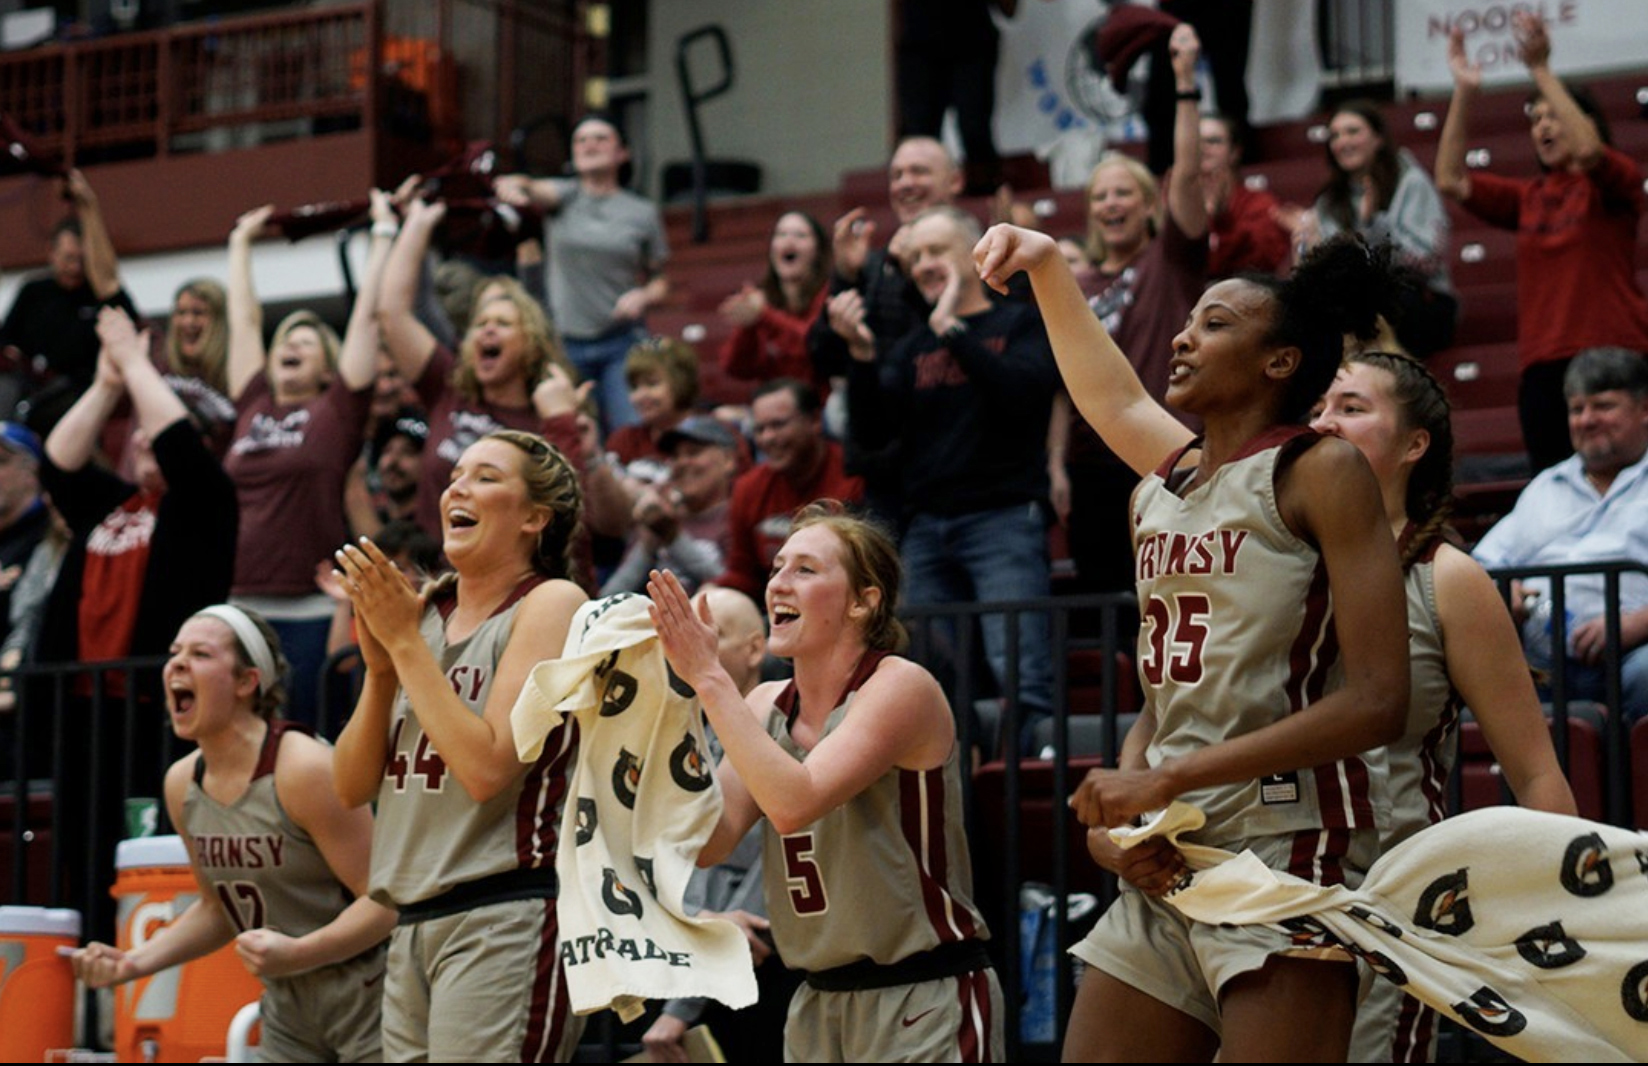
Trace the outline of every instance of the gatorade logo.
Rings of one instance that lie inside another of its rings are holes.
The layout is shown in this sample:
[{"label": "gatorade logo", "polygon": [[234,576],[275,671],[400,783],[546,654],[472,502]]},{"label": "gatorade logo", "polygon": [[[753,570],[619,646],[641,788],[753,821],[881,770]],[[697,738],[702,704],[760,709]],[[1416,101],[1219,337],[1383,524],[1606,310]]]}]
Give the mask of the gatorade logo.
[{"label": "gatorade logo", "polygon": [[1471,995],[1469,1000],[1455,1003],[1452,1008],[1466,1025],[1485,1035],[1510,1037],[1522,1032],[1528,1023],[1524,1015],[1510,1006],[1506,1000],[1488,986],[1484,986]]},{"label": "gatorade logo", "polygon": [[575,846],[583,846],[593,839],[598,826],[598,809],[594,798],[581,797],[577,799],[575,822]]},{"label": "gatorade logo", "polygon": [[1462,868],[1432,882],[1421,895],[1414,917],[1415,925],[1447,935],[1460,937],[1475,925],[1469,903],[1467,868]]},{"label": "gatorade logo", "polygon": [[1607,892],[1613,885],[1613,874],[1605,843],[1598,834],[1592,833],[1573,839],[1566,850],[1560,875],[1561,884],[1569,893],[1582,897],[1594,897]]},{"label": "gatorade logo", "polygon": [[1377,912],[1358,906],[1350,906],[1347,911],[1351,916],[1361,921],[1382,933],[1395,939],[1400,939],[1404,934],[1402,928]]},{"label": "gatorade logo", "polygon": [[634,861],[638,874],[649,893],[656,899],[657,893],[654,871],[654,861],[650,858],[635,856]]},{"label": "gatorade logo", "polygon": [[668,682],[671,690],[681,697],[690,699],[696,696],[696,692],[684,679],[680,678],[666,660],[666,670],[668,677]]},{"label": "gatorade logo", "polygon": [[673,750],[669,761],[671,777],[679,787],[690,792],[702,792],[712,785],[712,775],[698,747],[696,739],[688,733]]},{"label": "gatorade logo", "polygon": [[621,749],[612,771],[612,786],[617,797],[626,808],[634,810],[638,785],[643,765],[643,761],[627,749]]},{"label": "gatorade logo", "polygon": [[1575,940],[1565,935],[1561,922],[1557,921],[1530,930],[1520,936],[1516,942],[1517,952],[1530,964],[1542,969],[1556,969],[1571,965],[1586,957],[1587,951]]},{"label": "gatorade logo", "polygon": [[625,671],[614,669],[610,673],[603,695],[601,708],[599,713],[601,717],[613,717],[627,710],[634,702],[638,694],[639,688],[637,680]]},{"label": "gatorade logo", "polygon": [[1623,980],[1621,989],[1622,1005],[1627,1015],[1637,1022],[1648,1023],[1648,961],[1644,961],[1631,968]]},{"label": "gatorade logo", "polygon": [[641,896],[623,884],[614,869],[607,867],[603,872],[602,899],[608,910],[615,915],[632,915],[639,919],[644,914]]}]

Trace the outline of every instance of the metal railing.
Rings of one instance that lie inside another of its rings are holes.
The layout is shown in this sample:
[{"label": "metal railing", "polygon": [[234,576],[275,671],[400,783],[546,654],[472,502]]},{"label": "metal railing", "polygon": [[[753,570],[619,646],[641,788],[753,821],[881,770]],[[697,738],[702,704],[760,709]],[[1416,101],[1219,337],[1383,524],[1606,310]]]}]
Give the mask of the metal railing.
[{"label": "metal railing", "polygon": [[88,149],[123,149],[134,155],[164,156],[172,152],[221,147],[208,138],[187,139],[187,135],[246,128],[262,124],[334,120],[368,128],[376,122],[378,79],[365,74],[379,69],[378,5],[362,3],[179,26],[0,55],[0,96],[5,109],[45,152],[73,160]]},{"label": "metal railing", "polygon": [[1565,652],[1572,622],[1568,616],[1569,582],[1578,579],[1601,579],[1604,608],[1603,617],[1606,637],[1601,665],[1603,687],[1600,701],[1605,709],[1597,723],[1601,732],[1604,820],[1623,827],[1631,824],[1631,790],[1633,769],[1630,762],[1627,720],[1621,670],[1623,659],[1621,582],[1629,575],[1648,576],[1648,567],[1626,559],[1556,566],[1504,567],[1490,571],[1508,602],[1512,596],[1512,583],[1538,578],[1549,580],[1550,660],[1548,684],[1554,747],[1564,774],[1572,781],[1575,773],[1570,746],[1570,705],[1579,702],[1568,681],[1573,664]]},{"label": "metal railing", "polygon": [[[1055,976],[1052,986],[1055,1047],[1071,1010],[1072,962],[1063,949],[1075,938],[1069,908],[1073,891],[1093,891],[1102,909],[1115,895],[1115,882],[1087,860],[1081,834],[1063,800],[1075,790],[1086,767],[1114,764],[1134,680],[1125,673],[1136,608],[1130,594],[909,608],[904,614],[912,634],[911,656],[943,679],[957,716],[963,750],[978,752],[977,764],[964,785],[979,899],[989,922],[1007,1004],[1006,1033],[1012,1058],[1049,1050],[1020,1040],[1018,1021],[1025,982],[1021,969],[1020,890],[1031,875],[1047,881],[1053,900]],[[133,795],[159,795],[160,774],[182,750],[165,727],[158,683],[158,659],[103,664],[24,667],[12,674],[20,701],[9,719],[11,748],[0,765],[0,811],[0,870],[14,856],[0,889],[13,901],[76,907],[87,915],[90,936],[109,911],[107,887],[112,871],[101,866],[121,800]],[[1046,616],[1050,654],[1053,692],[1049,760],[1019,755],[1022,714],[1018,692],[1019,661],[1029,649],[1019,637],[1020,622],[1033,612]],[[1556,588],[1577,575],[1601,575],[1610,606],[1609,705],[1619,708],[1619,585],[1625,575],[1648,573],[1637,563],[1496,570],[1501,586],[1521,577],[1552,577]],[[1607,715],[1609,821],[1626,825],[1630,764],[1622,759],[1624,726],[1618,713]],[[993,678],[983,666],[976,622],[995,614],[1006,622],[1008,657],[1005,677]],[[334,681],[348,650],[328,660],[320,711],[323,733],[343,723],[354,688]],[[1553,699],[1559,757],[1569,766],[1565,734],[1567,703],[1559,685]],[[50,806],[43,820],[30,820],[30,795]],[[1070,665],[1082,655],[1097,668],[1074,678]],[[44,862],[49,884],[42,899],[37,864]],[[999,706],[999,720],[974,711]],[[90,813],[82,823],[70,812],[82,808]],[[1071,722],[1083,724],[1081,742]],[[112,691],[108,678],[122,678]]]}]

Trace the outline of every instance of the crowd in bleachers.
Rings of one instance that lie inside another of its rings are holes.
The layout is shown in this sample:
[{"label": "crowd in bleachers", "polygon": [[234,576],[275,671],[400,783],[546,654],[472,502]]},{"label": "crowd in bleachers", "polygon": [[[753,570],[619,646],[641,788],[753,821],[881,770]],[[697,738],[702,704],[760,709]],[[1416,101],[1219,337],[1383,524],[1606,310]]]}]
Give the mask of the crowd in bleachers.
[{"label": "crowd in bleachers", "polygon": [[[518,237],[544,251],[522,274],[472,272],[440,201],[413,175],[396,191],[370,190],[366,266],[341,335],[316,313],[295,311],[268,332],[253,283],[256,243],[271,233],[272,208],[250,205],[227,236],[225,275],[183,284],[162,332],[144,323],[119,283],[118,262],[90,180],[76,171],[64,181],[75,216],[53,234],[49,275],[24,286],[0,330],[10,361],[0,439],[0,668],[159,656],[202,607],[231,601],[266,618],[292,670],[285,715],[313,726],[328,666],[361,636],[334,552],[363,537],[420,579],[443,571],[441,496],[468,448],[497,429],[540,434],[577,474],[582,527],[571,542],[572,576],[591,596],[645,591],[652,570],[672,570],[687,590],[734,588],[758,602],[799,507],[840,499],[897,531],[908,604],[1029,601],[1061,591],[1131,591],[1136,577],[1130,502],[1142,478],[1087,420],[1060,347],[1067,339],[1022,276],[995,291],[973,265],[983,230],[956,160],[930,136],[901,140],[887,164],[887,205],[856,205],[831,223],[775,205],[765,261],[713,295],[712,344],[689,343],[670,308],[708,294],[674,258],[660,209],[625,186],[629,149],[612,119],[592,114],[573,128],[568,177],[499,176],[495,203],[530,220]],[[1086,303],[1155,402],[1183,375],[1184,335],[1211,282],[1253,274],[1275,279],[1341,234],[1357,234],[1394,275],[1378,333],[1346,340],[1346,367],[1312,411],[1314,429],[1349,440],[1368,456],[1404,569],[1423,569],[1419,616],[1435,656],[1397,751],[1411,770],[1412,817],[1387,845],[1443,817],[1447,734],[1467,705],[1522,804],[1570,814],[1577,809],[1540,724],[1553,683],[1606,709],[1648,738],[1648,577],[1517,580],[1507,612],[1484,570],[1625,561],[1648,569],[1648,303],[1636,274],[1645,196],[1642,162],[1610,145],[1607,109],[1555,77],[1543,27],[1527,19],[1517,38],[1535,91],[1526,111],[1538,173],[1506,178],[1466,164],[1482,83],[1457,34],[1449,44],[1455,92],[1436,145],[1407,144],[1387,108],[1352,100],[1326,115],[1326,173],[1310,205],[1243,170],[1245,123],[1204,111],[1199,91],[1181,89],[1173,115],[1173,165],[1159,175],[1126,151],[1106,154],[1084,190],[1080,212],[1001,211],[1048,226]],[[1474,548],[1445,529],[1454,506],[1453,452],[1476,449],[1475,421],[1514,406],[1527,463],[1495,467],[1532,478],[1516,506]],[[1054,645],[1044,613],[981,620],[987,688],[1015,702],[1025,731],[1002,748],[1029,751],[1037,722],[1053,714]],[[1487,283],[1464,276],[1462,212],[1515,235],[1488,254],[1515,259],[1515,273]],[[1517,385],[1475,405],[1461,354],[1486,345],[1484,377]],[[50,773],[52,729],[36,726],[17,762],[27,777]],[[1194,79],[1200,44],[1184,25],[1167,53],[1181,82]],[[1198,418],[1176,411],[1168,437],[1201,431]],[[456,276],[457,299],[436,301],[437,283]],[[1515,318],[1514,334],[1472,304]],[[8,680],[0,702],[28,696]]]}]

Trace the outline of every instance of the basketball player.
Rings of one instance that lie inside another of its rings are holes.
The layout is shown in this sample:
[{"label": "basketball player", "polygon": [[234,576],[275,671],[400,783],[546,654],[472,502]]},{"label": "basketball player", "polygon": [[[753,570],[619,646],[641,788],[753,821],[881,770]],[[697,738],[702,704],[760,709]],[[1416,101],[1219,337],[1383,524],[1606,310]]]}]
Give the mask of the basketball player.
[{"label": "basketball player", "polygon": [[1071,398],[1113,451],[1144,478],[1131,505],[1141,626],[1138,657],[1148,703],[1124,745],[1118,770],[1090,772],[1072,800],[1097,860],[1133,882],[1075,952],[1094,967],[1078,990],[1063,1053],[1072,1061],[1344,1060],[1355,1008],[1357,969],[1348,956],[1304,933],[1294,938],[1265,927],[1226,928],[1192,923],[1159,898],[1183,875],[1180,856],[1164,844],[1121,852],[1103,831],[1180,798],[1202,809],[1208,820],[1195,841],[1236,851],[1251,847],[1264,862],[1317,882],[1355,884],[1377,852],[1382,803],[1365,752],[1393,740],[1402,730],[1408,691],[1405,615],[1397,556],[1365,458],[1346,442],[1316,436],[1297,426],[1338,368],[1344,332],[1369,335],[1389,293],[1389,270],[1357,243],[1329,242],[1319,247],[1286,282],[1255,277],[1221,281],[1206,290],[1173,343],[1166,400],[1206,427],[1197,439],[1143,390],[1125,356],[1089,310],[1051,237],[998,225],[974,251],[981,275],[999,289],[1020,269],[1028,273]]}]

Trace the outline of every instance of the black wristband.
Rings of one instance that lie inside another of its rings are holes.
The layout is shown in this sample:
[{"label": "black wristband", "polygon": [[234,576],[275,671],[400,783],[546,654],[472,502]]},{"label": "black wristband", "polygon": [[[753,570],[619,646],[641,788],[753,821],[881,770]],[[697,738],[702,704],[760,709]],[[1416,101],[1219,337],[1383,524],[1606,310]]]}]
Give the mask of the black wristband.
[{"label": "black wristband", "polygon": [[1200,103],[1203,98],[1202,90],[1198,87],[1190,90],[1181,90],[1176,92],[1175,96],[1175,100],[1181,102],[1187,101]]}]

